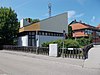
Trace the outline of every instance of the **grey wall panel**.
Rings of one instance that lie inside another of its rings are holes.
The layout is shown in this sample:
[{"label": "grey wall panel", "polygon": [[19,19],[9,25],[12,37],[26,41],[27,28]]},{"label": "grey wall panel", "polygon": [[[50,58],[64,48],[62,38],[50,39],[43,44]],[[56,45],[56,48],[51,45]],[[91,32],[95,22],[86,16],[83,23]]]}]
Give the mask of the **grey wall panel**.
[{"label": "grey wall panel", "polygon": [[39,38],[38,43],[40,47],[42,43],[47,42],[48,42],[56,40],[63,39],[63,37],[57,36],[48,36],[38,35],[38,40]]},{"label": "grey wall panel", "polygon": [[68,30],[68,17],[67,13],[64,13],[47,19],[42,20],[40,23],[40,30],[50,31],[55,32],[61,32],[62,34],[63,30],[65,30],[67,34]]}]

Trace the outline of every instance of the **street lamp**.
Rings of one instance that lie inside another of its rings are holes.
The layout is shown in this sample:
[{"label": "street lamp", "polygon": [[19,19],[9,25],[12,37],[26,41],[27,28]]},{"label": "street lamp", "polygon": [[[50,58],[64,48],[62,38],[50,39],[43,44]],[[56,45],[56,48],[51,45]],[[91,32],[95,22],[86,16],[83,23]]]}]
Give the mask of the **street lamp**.
[{"label": "street lamp", "polygon": [[36,31],[36,54],[38,54],[38,37],[37,34],[38,36],[38,31]]},{"label": "street lamp", "polygon": [[63,32],[63,43],[62,54],[63,59],[64,57],[64,42],[66,35],[66,33],[64,29]]}]

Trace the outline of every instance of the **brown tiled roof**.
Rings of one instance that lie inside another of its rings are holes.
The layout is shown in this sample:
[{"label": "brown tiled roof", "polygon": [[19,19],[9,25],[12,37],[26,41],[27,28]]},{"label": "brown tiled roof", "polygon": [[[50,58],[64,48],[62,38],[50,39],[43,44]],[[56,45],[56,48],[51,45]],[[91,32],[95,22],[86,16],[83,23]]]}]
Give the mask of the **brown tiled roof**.
[{"label": "brown tiled roof", "polygon": [[100,29],[100,24],[96,27]]},{"label": "brown tiled roof", "polygon": [[72,26],[72,30],[77,30],[87,28],[96,28],[93,26],[91,26],[87,24],[83,23],[76,23],[69,25]]},{"label": "brown tiled roof", "polygon": [[69,25],[72,26],[72,30],[76,30],[86,28],[88,28],[88,26],[86,26],[80,23],[77,23]]}]

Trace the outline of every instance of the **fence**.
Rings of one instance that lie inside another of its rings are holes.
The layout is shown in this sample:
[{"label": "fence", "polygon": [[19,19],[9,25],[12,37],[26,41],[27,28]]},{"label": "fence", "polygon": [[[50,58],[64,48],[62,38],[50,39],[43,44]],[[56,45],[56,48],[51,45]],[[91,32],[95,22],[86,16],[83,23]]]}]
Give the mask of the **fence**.
[{"label": "fence", "polygon": [[[91,45],[88,45],[83,48],[73,48],[73,50],[71,49],[70,51],[70,48],[63,48],[65,49],[59,48],[58,51],[58,56],[61,57],[62,56],[68,58],[72,58],[83,59],[87,59],[88,57],[88,51],[91,50],[89,49],[93,47],[93,44],[89,44]],[[28,47],[24,46],[20,46],[8,45],[3,45],[2,48],[6,50],[20,51],[25,52],[29,52],[37,54],[48,55],[49,55],[49,48],[47,47],[40,47],[26,46]]]},{"label": "fence", "polygon": [[[88,52],[93,46],[93,44],[89,44],[89,45],[83,47],[85,48],[67,48],[61,49],[63,48],[58,49],[58,56],[67,57],[68,58],[72,58],[83,59],[87,59],[88,57]],[[62,54],[62,52],[63,52],[63,53]]]},{"label": "fence", "polygon": [[48,54],[49,52],[49,48],[47,47],[39,47],[27,46],[20,46],[8,45],[3,45],[3,49],[7,50],[20,51],[25,52],[29,52],[37,54],[50,55]]},{"label": "fence", "polygon": [[[61,48],[61,49],[58,50],[58,56],[61,56],[66,58],[77,58],[77,59],[83,59],[84,58],[83,51],[81,48],[64,48],[64,49]],[[62,52],[64,52],[62,53]],[[63,50],[63,51],[62,51]]]}]

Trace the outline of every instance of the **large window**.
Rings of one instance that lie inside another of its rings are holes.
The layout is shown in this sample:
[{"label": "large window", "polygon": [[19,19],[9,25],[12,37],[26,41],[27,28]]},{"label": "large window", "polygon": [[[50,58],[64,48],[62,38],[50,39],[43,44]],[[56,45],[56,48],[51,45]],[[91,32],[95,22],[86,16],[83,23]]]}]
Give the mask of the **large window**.
[{"label": "large window", "polygon": [[96,31],[96,36],[99,36],[100,38],[100,32]]},{"label": "large window", "polygon": [[93,30],[85,29],[84,33],[87,34],[92,34],[93,32]]}]

